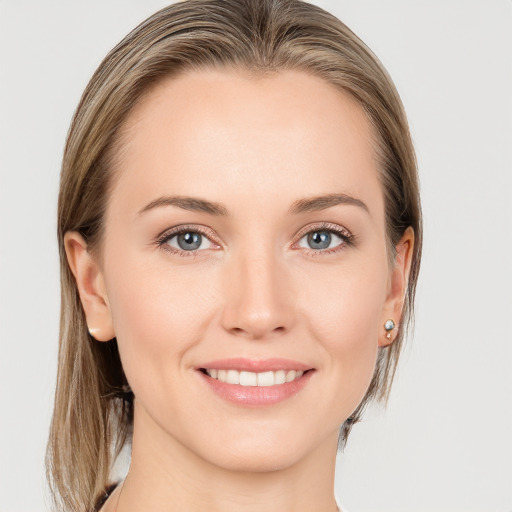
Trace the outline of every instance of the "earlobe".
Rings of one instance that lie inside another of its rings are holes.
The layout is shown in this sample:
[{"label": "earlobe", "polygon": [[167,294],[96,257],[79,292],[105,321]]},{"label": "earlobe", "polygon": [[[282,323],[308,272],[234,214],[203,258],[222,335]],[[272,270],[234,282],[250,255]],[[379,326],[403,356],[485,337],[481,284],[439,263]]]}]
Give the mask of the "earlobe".
[{"label": "earlobe", "polygon": [[[408,226],[396,247],[396,256],[390,279],[390,285],[383,313],[382,328],[382,333],[379,337],[379,347],[384,347],[392,344],[397,335],[408,286],[414,243],[414,232],[412,228]],[[389,329],[391,322],[393,323],[393,327]]]},{"label": "earlobe", "polygon": [[82,235],[74,231],[66,233],[64,237],[65,250],[69,266],[74,276],[84,311],[90,335],[99,341],[108,341],[115,337],[112,319],[102,271],[96,259],[88,250],[87,244]]}]

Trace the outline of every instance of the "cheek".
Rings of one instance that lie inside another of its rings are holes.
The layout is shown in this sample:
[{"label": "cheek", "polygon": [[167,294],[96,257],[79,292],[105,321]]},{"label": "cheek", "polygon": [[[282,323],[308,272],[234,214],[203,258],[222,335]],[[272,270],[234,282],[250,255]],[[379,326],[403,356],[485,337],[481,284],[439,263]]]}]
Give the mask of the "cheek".
[{"label": "cheek", "polygon": [[356,272],[353,267],[345,271],[341,268],[325,277],[323,290],[320,294],[319,287],[310,285],[305,292],[303,317],[307,319],[308,327],[325,352],[327,361],[325,370],[329,373],[328,382],[332,383],[333,406],[339,407],[340,395],[345,401],[345,414],[350,414],[362,399],[372,379],[375,368],[378,351],[378,338],[382,321],[382,310],[386,296],[387,274],[385,265],[380,266],[375,264],[366,268],[361,268]]},{"label": "cheek", "polygon": [[308,270],[308,280],[302,279],[304,290],[303,298],[304,306],[303,314],[308,316],[312,320],[317,319],[312,326],[322,332],[321,338],[329,343],[333,343],[333,347],[357,345],[363,340],[373,339],[376,343],[377,325],[380,321],[386,295],[388,277],[387,268],[384,262],[374,261],[367,264],[360,264],[342,265]]},{"label": "cheek", "polygon": [[202,330],[209,320],[209,306],[212,302],[206,295],[209,291],[204,285],[203,273],[197,272],[193,277],[169,265],[143,263],[136,257],[131,259],[125,256],[111,259],[117,263],[111,266],[107,286],[112,317],[124,369],[132,387],[135,389],[139,380],[144,388],[151,388],[159,386],[165,381],[179,376],[179,372],[186,369],[180,367],[184,354],[201,339]]}]

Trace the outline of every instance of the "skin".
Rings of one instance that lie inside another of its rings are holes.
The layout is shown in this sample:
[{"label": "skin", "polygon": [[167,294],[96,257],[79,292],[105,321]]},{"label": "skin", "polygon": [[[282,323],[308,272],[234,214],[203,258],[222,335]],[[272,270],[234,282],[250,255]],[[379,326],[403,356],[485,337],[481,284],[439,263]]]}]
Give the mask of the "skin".
[{"label": "skin", "polygon": [[[409,228],[397,247],[397,260],[391,265],[385,234],[384,200],[374,153],[374,135],[365,114],[353,99],[322,79],[301,72],[287,71],[256,78],[241,71],[194,71],[163,82],[135,106],[124,127],[124,145],[118,156],[118,172],[107,208],[105,236],[99,258],[89,252],[80,234],[68,232],[65,240],[69,263],[76,278],[87,321],[98,341],[118,340],[123,367],[136,397],[132,463],[119,500],[119,487],[104,506],[104,511],[132,512],[144,510],[287,511],[336,510],[333,492],[338,427],[361,402],[373,375],[378,349],[390,343],[382,324],[389,318],[400,319],[411,259],[413,233]],[[196,369],[201,363],[229,357],[260,359],[279,357],[300,361],[315,369],[307,385],[297,394],[273,406],[249,408],[227,402],[206,388]],[[199,249],[184,256],[164,249],[178,246],[176,237],[160,247],[156,241],[161,233],[181,224],[208,230]],[[168,195],[191,196],[223,204],[229,214],[223,216],[187,210],[174,205],[155,207],[139,215],[139,211],[156,199]],[[289,207],[299,199],[335,193],[345,194],[367,205],[341,204],[314,211],[290,214]],[[350,244],[334,235],[327,250],[310,247],[306,232],[322,231],[321,222],[352,236]]]}]

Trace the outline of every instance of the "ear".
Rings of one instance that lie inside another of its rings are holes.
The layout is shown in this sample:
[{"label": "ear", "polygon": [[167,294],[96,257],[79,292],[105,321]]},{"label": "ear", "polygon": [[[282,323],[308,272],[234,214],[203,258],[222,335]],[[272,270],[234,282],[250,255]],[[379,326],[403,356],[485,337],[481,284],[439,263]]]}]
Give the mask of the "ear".
[{"label": "ear", "polygon": [[90,334],[98,341],[108,341],[115,337],[110,309],[103,276],[100,266],[92,254],[88,252],[87,244],[82,235],[74,231],[68,231],[64,237],[64,242],[68,263],[75,278]]},{"label": "ear", "polygon": [[[412,228],[408,226],[396,247],[396,256],[393,268],[390,275],[388,294],[384,305],[381,332],[379,332],[379,347],[385,347],[391,345],[396,337],[399,327],[408,285],[410,271],[414,244],[414,232]],[[392,331],[388,331],[391,336],[387,337],[388,332],[384,328],[384,324],[389,319],[393,320],[396,326]]]}]

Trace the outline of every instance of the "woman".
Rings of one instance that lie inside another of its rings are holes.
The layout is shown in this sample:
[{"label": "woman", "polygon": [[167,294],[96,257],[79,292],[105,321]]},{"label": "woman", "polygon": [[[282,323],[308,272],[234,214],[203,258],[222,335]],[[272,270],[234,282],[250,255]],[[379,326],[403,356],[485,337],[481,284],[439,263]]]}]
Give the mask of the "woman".
[{"label": "woman", "polygon": [[[87,86],[72,123],[64,155],[59,202],[59,236],[62,276],[62,310],[58,384],[48,455],[49,477],[62,509],[128,512],[143,510],[338,510],[333,493],[336,447],[344,443],[368,402],[388,395],[412,308],[421,252],[421,215],[414,153],[403,108],[391,80],[368,48],[340,21],[318,8],[298,1],[258,0],[193,0],[169,6],[142,23],[109,53]],[[122,485],[108,482],[112,465],[124,444],[131,443],[131,465]]]}]

